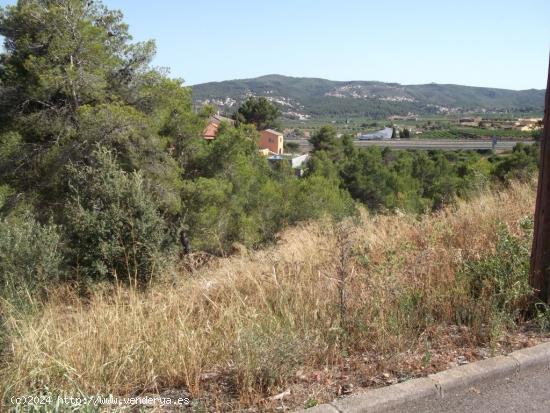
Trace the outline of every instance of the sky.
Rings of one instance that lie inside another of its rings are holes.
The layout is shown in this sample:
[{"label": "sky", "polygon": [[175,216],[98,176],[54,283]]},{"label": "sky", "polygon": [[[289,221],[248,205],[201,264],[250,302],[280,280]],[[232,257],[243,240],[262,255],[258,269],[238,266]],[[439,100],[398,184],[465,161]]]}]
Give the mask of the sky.
[{"label": "sky", "polygon": [[[274,74],[304,77],[317,77],[335,80],[374,80],[406,84],[447,83],[515,89],[546,88],[550,47],[550,0],[464,0],[460,1],[426,0],[262,0],[154,0],[103,0],[108,7],[122,10],[135,41],[156,39],[157,53],[153,65],[169,68],[172,76],[184,79],[186,84],[193,84]],[[0,5],[14,4],[14,0],[0,0]]]}]

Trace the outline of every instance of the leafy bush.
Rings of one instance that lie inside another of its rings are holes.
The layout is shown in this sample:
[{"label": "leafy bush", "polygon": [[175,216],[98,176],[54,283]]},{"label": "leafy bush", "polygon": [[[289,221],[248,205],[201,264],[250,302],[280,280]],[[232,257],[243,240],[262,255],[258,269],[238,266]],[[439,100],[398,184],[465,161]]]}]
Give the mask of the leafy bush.
[{"label": "leafy bush", "polygon": [[1,210],[6,203],[6,202],[10,197],[14,195],[14,192],[12,188],[7,185],[0,185],[0,208]]},{"label": "leafy bush", "polygon": [[529,243],[530,237],[519,238],[510,234],[505,226],[501,225],[498,229],[498,238],[495,251],[490,255],[477,260],[466,261],[458,275],[459,287],[464,289],[469,299],[457,314],[460,314],[458,323],[464,322],[476,325],[476,327],[489,326],[493,331],[489,332],[494,338],[495,332],[498,336],[503,324],[513,324],[518,321],[527,308],[532,297],[532,290],[528,283],[529,262],[530,254]]},{"label": "leafy bush", "polygon": [[493,174],[495,177],[502,181],[508,181],[512,179],[526,181],[530,179],[536,171],[538,167],[538,162],[539,150],[537,145],[530,145],[519,143],[514,146],[512,153],[495,159],[495,164]]},{"label": "leafy bush", "polygon": [[489,291],[496,309],[503,310],[514,310],[518,301],[531,292],[528,282],[529,262],[530,252],[527,242],[511,235],[503,225],[498,228],[498,238],[495,253],[481,260],[467,262],[463,270],[463,275],[469,279],[472,294],[474,298],[479,299]]},{"label": "leafy bush", "polygon": [[322,176],[312,176],[298,182],[293,197],[293,204],[290,211],[290,221],[294,223],[299,221],[319,218],[327,214],[337,220],[340,220],[355,213],[356,209],[353,201],[348,192],[338,187],[338,183]]},{"label": "leafy bush", "polygon": [[112,152],[100,147],[95,152],[95,165],[78,166],[72,163],[68,168],[70,197],[66,209],[66,229],[71,249],[71,262],[79,274],[95,279],[105,278],[109,276],[122,277],[135,283],[147,281],[158,263],[161,252],[167,253],[171,233],[158,210],[157,204],[147,182],[139,172],[128,173],[120,169]]},{"label": "leafy bush", "polygon": [[61,251],[61,239],[57,226],[49,224],[42,225],[36,221],[31,213],[27,212],[23,216],[0,220],[0,295],[14,305],[19,306],[26,304],[36,294],[43,293],[48,284],[58,281],[61,277],[62,256]]},{"label": "leafy bush", "polygon": [[234,164],[229,177],[199,178],[193,181],[186,181],[183,190],[185,224],[190,234],[193,247],[216,253],[223,253],[229,250],[235,242],[254,248],[266,242],[273,241],[278,233],[285,225],[329,215],[338,220],[354,213],[355,207],[348,192],[339,188],[337,183],[322,176],[313,176],[300,180],[283,170],[277,177],[271,177],[243,160]]},{"label": "leafy bush", "polygon": [[188,230],[191,236],[191,241],[194,248],[205,250],[210,250],[214,249],[225,250],[230,242],[228,233],[231,219],[231,212],[228,208],[227,203],[231,197],[232,185],[228,182],[220,179],[212,178],[199,178],[194,181],[186,181],[182,192],[182,196],[185,200],[185,206],[186,210],[185,215]]}]

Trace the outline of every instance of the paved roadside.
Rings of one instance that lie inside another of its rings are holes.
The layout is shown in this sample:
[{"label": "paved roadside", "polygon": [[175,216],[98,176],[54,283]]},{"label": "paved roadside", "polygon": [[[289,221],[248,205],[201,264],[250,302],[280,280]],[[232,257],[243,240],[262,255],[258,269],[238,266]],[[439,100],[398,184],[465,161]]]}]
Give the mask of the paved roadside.
[{"label": "paved roadside", "polygon": [[535,346],[515,351],[506,356],[498,356],[477,362],[449,369],[424,378],[420,378],[338,399],[302,412],[313,413],[404,413],[412,412],[431,413],[539,412],[550,412],[550,341]]},{"label": "paved roadside", "polygon": [[510,413],[550,413],[550,369],[543,368],[521,373],[515,376],[480,385],[476,385],[464,390],[448,394],[442,398],[410,403],[398,408],[387,410],[387,413],[407,413],[411,412],[424,413]]}]

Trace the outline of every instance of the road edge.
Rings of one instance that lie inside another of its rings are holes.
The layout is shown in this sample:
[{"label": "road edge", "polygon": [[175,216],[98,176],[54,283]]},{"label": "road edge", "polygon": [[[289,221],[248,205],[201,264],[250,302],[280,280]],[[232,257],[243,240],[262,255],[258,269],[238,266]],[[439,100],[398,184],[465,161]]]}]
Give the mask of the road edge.
[{"label": "road edge", "polygon": [[413,402],[428,399],[443,398],[448,393],[463,390],[477,384],[492,380],[507,378],[535,368],[540,369],[541,367],[550,368],[550,341],[534,346],[515,351],[505,356],[499,356],[456,367],[420,378],[408,380],[404,382],[368,391],[355,395],[336,399],[332,402],[297,411],[294,413],[338,413],[383,412],[389,409],[395,409]]}]

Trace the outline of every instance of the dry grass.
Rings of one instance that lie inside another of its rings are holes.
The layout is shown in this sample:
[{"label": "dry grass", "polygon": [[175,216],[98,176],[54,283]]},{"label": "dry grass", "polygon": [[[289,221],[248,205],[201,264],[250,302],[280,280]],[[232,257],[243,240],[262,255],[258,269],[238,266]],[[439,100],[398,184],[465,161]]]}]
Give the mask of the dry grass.
[{"label": "dry grass", "polygon": [[433,348],[449,344],[449,334],[439,334],[456,324],[458,310],[474,314],[465,327],[457,330],[455,342],[476,345],[489,339],[484,328],[489,321],[490,311],[483,302],[474,302],[457,281],[457,272],[464,260],[482,257],[495,249],[497,222],[506,224],[511,233],[520,233],[519,220],[533,213],[534,192],[531,186],[517,184],[498,194],[485,194],[472,201],[421,219],[410,215],[369,217],[365,213],[359,223],[344,223],[336,227],[329,222],[316,222],[286,230],[275,247],[216,260],[193,274],[178,272],[166,275],[166,281],[141,292],[125,287],[95,291],[85,301],[64,285],[51,293],[49,301],[38,315],[21,319],[7,314],[11,339],[1,372],[2,386],[8,394],[26,394],[45,386],[59,391],[126,395],[186,387],[195,398],[203,398],[216,411],[260,404],[262,399],[285,389],[305,372],[343,367],[353,357],[363,356],[372,373],[387,367],[391,356],[408,351],[425,351],[426,342]]}]

